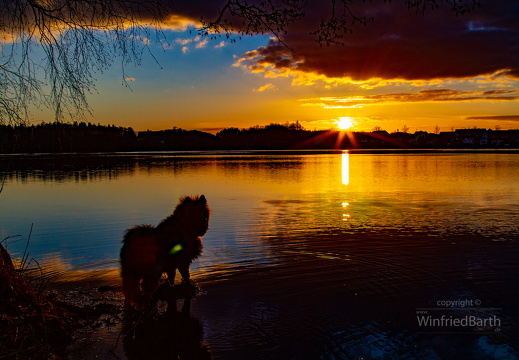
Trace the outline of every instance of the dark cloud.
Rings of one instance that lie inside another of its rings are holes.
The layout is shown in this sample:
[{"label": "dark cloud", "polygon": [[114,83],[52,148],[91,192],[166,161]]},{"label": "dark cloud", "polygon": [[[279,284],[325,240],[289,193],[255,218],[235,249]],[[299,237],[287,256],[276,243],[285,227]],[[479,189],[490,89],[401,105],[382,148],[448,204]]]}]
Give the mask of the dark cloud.
[{"label": "dark cloud", "polygon": [[[468,13],[457,15],[448,3],[440,0],[438,9],[427,9],[423,15],[412,9],[408,9],[405,0],[386,1],[382,0],[353,0],[349,10],[358,18],[373,19],[365,24],[353,23],[350,13],[346,12],[349,21],[345,24],[352,32],[346,32],[342,39],[343,45],[320,47],[316,42],[316,36],[311,33],[318,29],[322,21],[330,18],[332,4],[341,2],[329,0],[314,0],[302,1],[292,0],[284,3],[306,4],[303,17],[287,27],[288,32],[278,34],[287,46],[274,42],[242,57],[242,64],[256,71],[264,71],[267,67],[278,72],[294,71],[332,78],[350,78],[355,81],[364,81],[375,78],[385,79],[424,80],[451,78],[470,78],[475,76],[497,74],[519,78],[519,2],[509,0],[481,0],[481,8],[477,8]],[[132,2],[136,8],[134,12],[144,21],[152,19],[157,15],[157,4],[164,5],[162,16],[171,28],[181,28],[198,23],[200,19],[215,20],[224,8],[228,0],[158,0],[150,2]],[[254,16],[244,21],[238,17],[228,16],[237,31],[247,29],[251,22],[258,20]],[[127,9],[128,3],[121,0],[104,1],[96,0],[98,5],[113,3],[113,9]],[[11,2],[0,0],[0,9],[4,9],[2,25],[10,24],[4,17],[9,17]],[[81,16],[95,20],[88,11],[90,5],[85,5],[87,10]],[[269,3],[258,0],[243,1],[249,4]],[[337,16],[344,11],[337,4],[336,12]],[[434,2],[431,0],[417,1],[423,4]],[[470,0],[455,3],[472,4]],[[99,22],[107,20],[101,15]]]},{"label": "dark cloud", "polygon": [[474,116],[466,117],[465,120],[493,120],[506,121],[510,121],[519,122],[519,115],[496,115],[494,116]]},{"label": "dark cloud", "polygon": [[255,64],[265,69],[267,64],[279,71],[294,71],[336,78],[348,77],[355,81],[364,81],[375,78],[385,79],[424,80],[451,78],[470,78],[478,76],[495,74],[519,78],[519,3],[507,0],[481,1],[481,7],[463,15],[455,15],[445,3],[437,9],[428,10],[422,15],[408,9],[402,1],[394,1],[390,4],[382,1],[363,2],[359,0],[351,10],[359,16],[373,17],[374,21],[366,24],[353,26],[351,34],[345,34],[342,45],[320,47],[310,32],[318,27],[320,19],[326,18],[327,2],[319,2],[319,7],[313,2],[309,3],[305,19],[293,25],[282,40],[295,51],[291,52],[286,47],[274,42],[244,57],[245,65],[251,67]]}]

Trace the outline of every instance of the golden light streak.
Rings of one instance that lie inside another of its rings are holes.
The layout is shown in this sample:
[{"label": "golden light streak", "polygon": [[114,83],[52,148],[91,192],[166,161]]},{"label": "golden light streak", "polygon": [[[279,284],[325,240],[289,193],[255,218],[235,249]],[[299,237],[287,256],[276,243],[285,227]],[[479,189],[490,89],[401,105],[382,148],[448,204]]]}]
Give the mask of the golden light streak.
[{"label": "golden light streak", "polygon": [[342,184],[345,185],[349,185],[349,154],[347,150],[346,150],[341,153],[342,166]]}]

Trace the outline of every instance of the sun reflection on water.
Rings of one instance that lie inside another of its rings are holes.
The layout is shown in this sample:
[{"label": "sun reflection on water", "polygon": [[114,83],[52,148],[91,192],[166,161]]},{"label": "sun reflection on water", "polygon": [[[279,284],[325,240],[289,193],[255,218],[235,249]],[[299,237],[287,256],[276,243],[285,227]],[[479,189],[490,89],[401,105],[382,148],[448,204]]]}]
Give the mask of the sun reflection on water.
[{"label": "sun reflection on water", "polygon": [[344,150],[341,155],[342,163],[342,184],[345,185],[349,185],[349,154],[347,150]]},{"label": "sun reflection on water", "polygon": [[[350,216],[350,214],[348,213],[343,213],[343,219],[341,220],[346,221],[348,221]],[[348,206],[349,206],[349,203],[347,202],[342,202],[342,207],[344,211],[346,211]]]}]

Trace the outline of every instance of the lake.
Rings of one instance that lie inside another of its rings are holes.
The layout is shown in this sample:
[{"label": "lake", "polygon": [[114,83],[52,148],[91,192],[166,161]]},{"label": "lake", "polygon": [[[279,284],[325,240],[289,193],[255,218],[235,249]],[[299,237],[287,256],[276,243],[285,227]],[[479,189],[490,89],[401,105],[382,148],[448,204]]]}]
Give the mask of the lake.
[{"label": "lake", "polygon": [[58,283],[102,281],[118,284],[118,257],[124,230],[136,224],[156,224],[171,213],[181,196],[204,194],[212,211],[209,230],[203,238],[203,255],[192,264],[192,275],[204,292],[192,301],[189,315],[176,310],[146,325],[141,337],[117,342],[122,324],[99,342],[116,349],[117,357],[140,358],[154,349],[155,358],[160,358],[171,344],[171,334],[193,332],[193,358],[256,359],[519,359],[519,152],[441,152],[284,151],[275,152],[213,152],[12,156],[1,156],[0,238],[14,257],[23,257],[26,247],[30,258]]}]

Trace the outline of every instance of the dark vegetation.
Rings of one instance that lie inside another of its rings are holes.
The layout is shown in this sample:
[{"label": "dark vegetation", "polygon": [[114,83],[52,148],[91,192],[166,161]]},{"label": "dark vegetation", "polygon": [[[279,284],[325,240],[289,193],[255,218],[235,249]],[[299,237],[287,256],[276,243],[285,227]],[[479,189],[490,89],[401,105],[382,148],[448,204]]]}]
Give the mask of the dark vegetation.
[{"label": "dark vegetation", "polygon": [[82,122],[66,123],[55,122],[28,126],[0,125],[0,153],[55,153],[78,152],[118,152],[141,151],[192,150],[265,150],[306,149],[349,149],[358,148],[363,149],[448,148],[519,148],[519,130],[461,129],[453,131],[432,133],[418,131],[413,134],[406,132],[395,132],[391,133],[381,130],[366,132],[347,132],[335,130],[323,131],[306,131],[298,122],[290,124],[273,124],[242,129],[234,127],[223,129],[215,135],[197,130],[186,130],[176,127],[168,130],[135,132],[132,128],[91,124]]},{"label": "dark vegetation", "polygon": [[[156,298],[172,304],[166,313],[152,312],[143,317],[141,313],[128,313],[123,312],[120,286],[104,285],[87,289],[79,287],[69,291],[57,288],[52,290],[52,282],[37,275],[38,269],[29,267],[22,260],[22,265],[13,262],[1,241],[0,249],[0,359],[49,359],[84,358],[91,355],[89,348],[98,340],[94,331],[101,329],[109,329],[120,323],[124,324],[122,335],[125,351],[133,354],[138,357],[147,356],[153,358],[170,358],[175,354],[183,358],[210,359],[209,349],[203,345],[203,329],[201,323],[190,316],[190,299],[202,293],[199,288],[186,284],[171,286],[162,284],[156,292]],[[184,305],[181,312],[176,311],[176,303],[177,299],[184,299]],[[161,345],[150,347],[151,343]]]},{"label": "dark vegetation", "polygon": [[117,316],[121,313],[117,306],[103,302],[95,304],[91,301],[83,304],[62,301],[56,294],[41,286],[41,282],[37,283],[36,278],[28,274],[34,270],[26,266],[23,261],[20,266],[14,266],[9,254],[0,241],[0,329],[0,359],[41,359],[62,358],[69,354],[72,341],[81,339],[79,330],[93,329],[103,325],[102,322],[111,321],[106,319],[100,320],[103,315],[109,313]]}]

